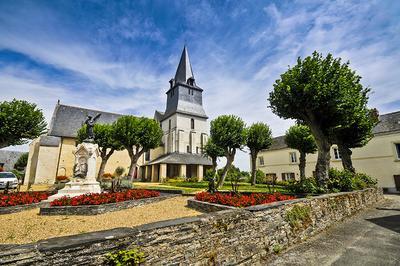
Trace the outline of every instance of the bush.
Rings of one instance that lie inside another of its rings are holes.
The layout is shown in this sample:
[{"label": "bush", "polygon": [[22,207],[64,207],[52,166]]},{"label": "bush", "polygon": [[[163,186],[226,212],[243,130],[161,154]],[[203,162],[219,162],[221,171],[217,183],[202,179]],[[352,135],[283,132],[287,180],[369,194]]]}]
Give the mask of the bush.
[{"label": "bush", "polygon": [[119,177],[122,176],[125,171],[125,168],[120,166],[118,166],[115,170],[115,176]]},{"label": "bush", "polygon": [[19,179],[17,180],[22,180],[24,178],[24,174],[23,172],[16,169],[13,169],[11,172]]},{"label": "bush", "polygon": [[199,182],[199,178],[197,177],[189,177],[191,178],[187,178],[186,181],[189,182]]},{"label": "bush", "polygon": [[174,183],[185,182],[186,180],[186,178],[184,177],[170,177],[166,179],[166,182],[170,183]]},{"label": "bush", "polygon": [[115,252],[106,254],[106,259],[107,265],[135,265],[133,266],[139,265],[145,262],[145,254],[136,248],[128,250],[119,250]]},{"label": "bush", "polygon": [[203,179],[205,180],[203,181],[210,181],[214,176],[214,171],[211,169],[207,169],[209,170],[206,170],[205,174]]},{"label": "bush", "polygon": [[306,193],[315,194],[324,193],[324,191],[320,186],[319,188],[318,183],[316,179],[312,177],[305,179],[301,181],[297,181],[293,180],[289,181],[287,187],[291,192],[296,193]]},{"label": "bush", "polygon": [[27,165],[27,164],[29,153],[25,152],[27,153],[23,153],[18,159],[14,165],[14,168],[18,170],[23,170]]}]

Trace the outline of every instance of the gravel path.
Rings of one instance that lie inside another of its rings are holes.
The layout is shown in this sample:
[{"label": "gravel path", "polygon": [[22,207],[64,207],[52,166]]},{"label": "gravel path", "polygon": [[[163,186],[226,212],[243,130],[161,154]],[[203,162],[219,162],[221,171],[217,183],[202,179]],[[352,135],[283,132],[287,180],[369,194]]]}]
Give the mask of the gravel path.
[{"label": "gravel path", "polygon": [[109,229],[120,227],[131,227],[143,224],[159,221],[183,217],[194,216],[201,213],[186,207],[188,197],[176,197],[159,202],[124,210],[93,216],[38,216],[39,208],[12,214],[0,215],[0,222],[2,230],[0,237],[0,243],[27,243],[58,236],[62,236]]}]

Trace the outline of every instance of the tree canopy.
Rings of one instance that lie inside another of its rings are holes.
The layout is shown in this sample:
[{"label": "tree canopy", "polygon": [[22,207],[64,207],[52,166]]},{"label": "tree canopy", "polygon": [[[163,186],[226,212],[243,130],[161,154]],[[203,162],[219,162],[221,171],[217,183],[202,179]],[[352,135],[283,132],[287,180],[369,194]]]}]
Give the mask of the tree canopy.
[{"label": "tree canopy", "polygon": [[18,159],[14,165],[14,169],[21,170],[25,168],[27,166],[29,154],[30,153],[26,152],[22,154],[21,155]]},{"label": "tree canopy", "polygon": [[114,138],[117,140],[126,148],[131,159],[131,164],[129,170],[129,174],[133,179],[137,162],[137,161],[142,154],[154,148],[158,147],[161,143],[163,133],[158,122],[153,119],[142,117],[138,118],[138,117],[128,115],[120,117],[114,124]]},{"label": "tree canopy", "polygon": [[254,185],[256,184],[256,161],[259,151],[266,149],[270,147],[272,143],[272,133],[268,125],[260,122],[252,124],[247,130],[246,144],[250,151],[251,158],[252,162],[252,177],[251,184]]},{"label": "tree canopy", "polygon": [[30,103],[26,101],[13,99],[11,102],[6,101],[0,102],[0,149],[8,146],[26,144],[28,140],[33,139],[45,133],[47,125],[43,114],[41,110],[37,108],[36,104]]},{"label": "tree canopy", "polygon": [[329,151],[333,141],[332,136],[335,129],[341,126],[346,126],[352,124],[356,119],[358,115],[366,106],[370,89],[365,87],[360,83],[361,77],[356,74],[349,66],[349,62],[343,63],[340,58],[334,58],[330,53],[325,57],[315,51],[312,55],[303,59],[298,58],[296,66],[291,67],[276,80],[273,86],[274,88],[269,97],[270,106],[273,112],[279,116],[286,119],[295,119],[308,126],[315,138],[318,148],[318,159],[316,169],[316,174],[320,185],[325,186],[328,178],[328,174],[330,155]]},{"label": "tree canopy", "polygon": [[285,136],[285,142],[290,148],[298,150],[300,154],[300,161],[299,166],[300,174],[300,178],[303,179],[305,178],[305,174],[306,154],[311,153],[316,153],[317,149],[314,136],[312,135],[311,131],[308,126],[302,125],[294,125],[287,130]]},{"label": "tree canopy", "polygon": [[222,186],[227,173],[233,162],[236,153],[236,149],[241,149],[245,145],[246,141],[246,133],[245,124],[242,119],[236,116],[232,115],[222,115],[211,121],[210,135],[214,143],[224,151],[224,155],[227,160],[226,164],[224,168],[222,176],[218,179],[217,188]]},{"label": "tree canopy", "polygon": [[206,144],[204,145],[203,150],[203,154],[211,158],[213,166],[213,171],[215,171],[217,166],[217,158],[220,157],[224,156],[224,150],[213,142],[212,138],[209,138]]}]

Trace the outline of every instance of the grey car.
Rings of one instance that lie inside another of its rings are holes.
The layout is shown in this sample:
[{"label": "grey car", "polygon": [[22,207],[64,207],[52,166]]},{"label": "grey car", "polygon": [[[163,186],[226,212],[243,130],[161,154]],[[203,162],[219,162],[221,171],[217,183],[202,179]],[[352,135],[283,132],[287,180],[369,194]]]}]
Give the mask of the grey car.
[{"label": "grey car", "polygon": [[8,187],[9,189],[13,189],[17,188],[18,184],[18,180],[16,176],[11,172],[0,172],[0,189],[4,189],[7,187],[7,183],[8,183]]}]

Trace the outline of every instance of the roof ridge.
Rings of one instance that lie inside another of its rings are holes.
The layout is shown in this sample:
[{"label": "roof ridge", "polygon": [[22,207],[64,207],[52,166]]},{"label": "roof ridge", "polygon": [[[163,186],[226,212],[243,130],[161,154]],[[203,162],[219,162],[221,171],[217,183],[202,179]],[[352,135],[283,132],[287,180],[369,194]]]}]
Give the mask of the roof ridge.
[{"label": "roof ridge", "polygon": [[[98,112],[111,114],[120,115],[128,115],[128,114],[123,114],[114,112],[104,111],[82,107],[70,105],[64,104],[59,103],[61,104],[56,105],[58,106],[62,106],[74,108],[78,109],[82,109],[85,110]],[[129,115],[131,115],[133,114],[129,114]]]}]

